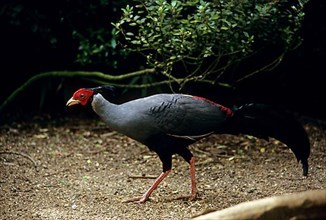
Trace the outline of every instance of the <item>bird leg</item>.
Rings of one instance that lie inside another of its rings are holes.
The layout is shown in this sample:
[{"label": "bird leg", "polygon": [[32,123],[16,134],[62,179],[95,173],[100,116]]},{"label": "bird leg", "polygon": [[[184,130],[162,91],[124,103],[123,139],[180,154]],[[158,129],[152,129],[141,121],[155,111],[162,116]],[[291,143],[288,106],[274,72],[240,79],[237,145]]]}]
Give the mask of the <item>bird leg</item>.
[{"label": "bird leg", "polygon": [[195,157],[192,156],[189,162],[190,166],[190,170],[191,184],[191,194],[187,196],[181,196],[176,199],[186,199],[193,200],[197,198],[197,192],[198,194],[197,187],[195,173]]},{"label": "bird leg", "polygon": [[152,193],[163,180],[171,171],[171,169],[168,170],[163,172],[162,172],[155,181],[149,189],[140,197],[129,199],[122,202],[131,202],[142,203],[146,202]]},{"label": "bird leg", "polygon": [[195,157],[192,157],[190,161],[190,168],[191,184],[191,195],[190,199],[195,199],[197,196],[197,189],[195,173]]}]

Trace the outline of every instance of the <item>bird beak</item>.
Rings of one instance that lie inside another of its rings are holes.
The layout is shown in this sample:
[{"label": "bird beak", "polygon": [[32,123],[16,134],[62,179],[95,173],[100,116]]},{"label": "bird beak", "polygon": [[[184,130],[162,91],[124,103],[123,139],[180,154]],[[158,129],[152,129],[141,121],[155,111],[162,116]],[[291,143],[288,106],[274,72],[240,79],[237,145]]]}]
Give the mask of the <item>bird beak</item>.
[{"label": "bird beak", "polygon": [[80,104],[80,101],[73,98],[71,98],[67,101],[66,106],[70,106],[78,104]]}]

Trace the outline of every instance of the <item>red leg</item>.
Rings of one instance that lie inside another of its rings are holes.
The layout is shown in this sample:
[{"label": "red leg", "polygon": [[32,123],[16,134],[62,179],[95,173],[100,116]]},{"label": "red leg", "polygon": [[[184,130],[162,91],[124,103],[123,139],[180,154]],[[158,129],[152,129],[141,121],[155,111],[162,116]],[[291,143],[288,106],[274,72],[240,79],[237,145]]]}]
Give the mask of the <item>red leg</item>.
[{"label": "red leg", "polygon": [[191,184],[191,195],[190,199],[195,199],[197,195],[196,176],[195,178],[195,159],[193,156],[190,161],[190,168]]},{"label": "red leg", "polygon": [[184,199],[193,200],[197,198],[197,193],[198,193],[196,184],[195,169],[195,158],[193,157],[192,156],[189,162],[190,164],[190,169],[191,185],[191,193],[190,195],[177,197],[176,199]]},{"label": "red leg", "polygon": [[161,173],[160,175],[155,181],[152,185],[143,195],[143,196],[131,199],[124,201],[125,202],[133,202],[142,203],[146,202],[152,193],[163,180],[171,171],[172,170],[168,170],[166,171]]}]

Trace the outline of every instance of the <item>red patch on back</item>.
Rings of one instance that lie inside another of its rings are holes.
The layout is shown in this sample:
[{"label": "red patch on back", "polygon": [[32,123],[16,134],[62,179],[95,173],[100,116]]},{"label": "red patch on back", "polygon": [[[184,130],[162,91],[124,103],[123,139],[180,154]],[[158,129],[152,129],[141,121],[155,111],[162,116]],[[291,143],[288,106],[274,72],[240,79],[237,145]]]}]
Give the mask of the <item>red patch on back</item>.
[{"label": "red patch on back", "polygon": [[202,97],[196,96],[191,96],[196,99],[205,101],[216,106],[229,117],[232,117],[234,113],[233,112],[232,110],[220,104],[214,102],[208,99]]}]

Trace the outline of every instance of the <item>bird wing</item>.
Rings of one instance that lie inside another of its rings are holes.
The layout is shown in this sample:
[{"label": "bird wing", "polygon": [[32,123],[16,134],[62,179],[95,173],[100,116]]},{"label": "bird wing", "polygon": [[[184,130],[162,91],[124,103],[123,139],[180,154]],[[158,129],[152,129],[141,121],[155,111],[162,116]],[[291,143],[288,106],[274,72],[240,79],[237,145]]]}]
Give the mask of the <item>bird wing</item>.
[{"label": "bird wing", "polygon": [[162,100],[157,104],[150,108],[150,114],[154,119],[158,128],[163,132],[172,136],[190,139],[199,139],[214,132],[217,129],[223,124],[228,116],[227,112],[220,108],[224,107],[205,99],[187,95],[175,94],[173,95],[161,96]]}]

